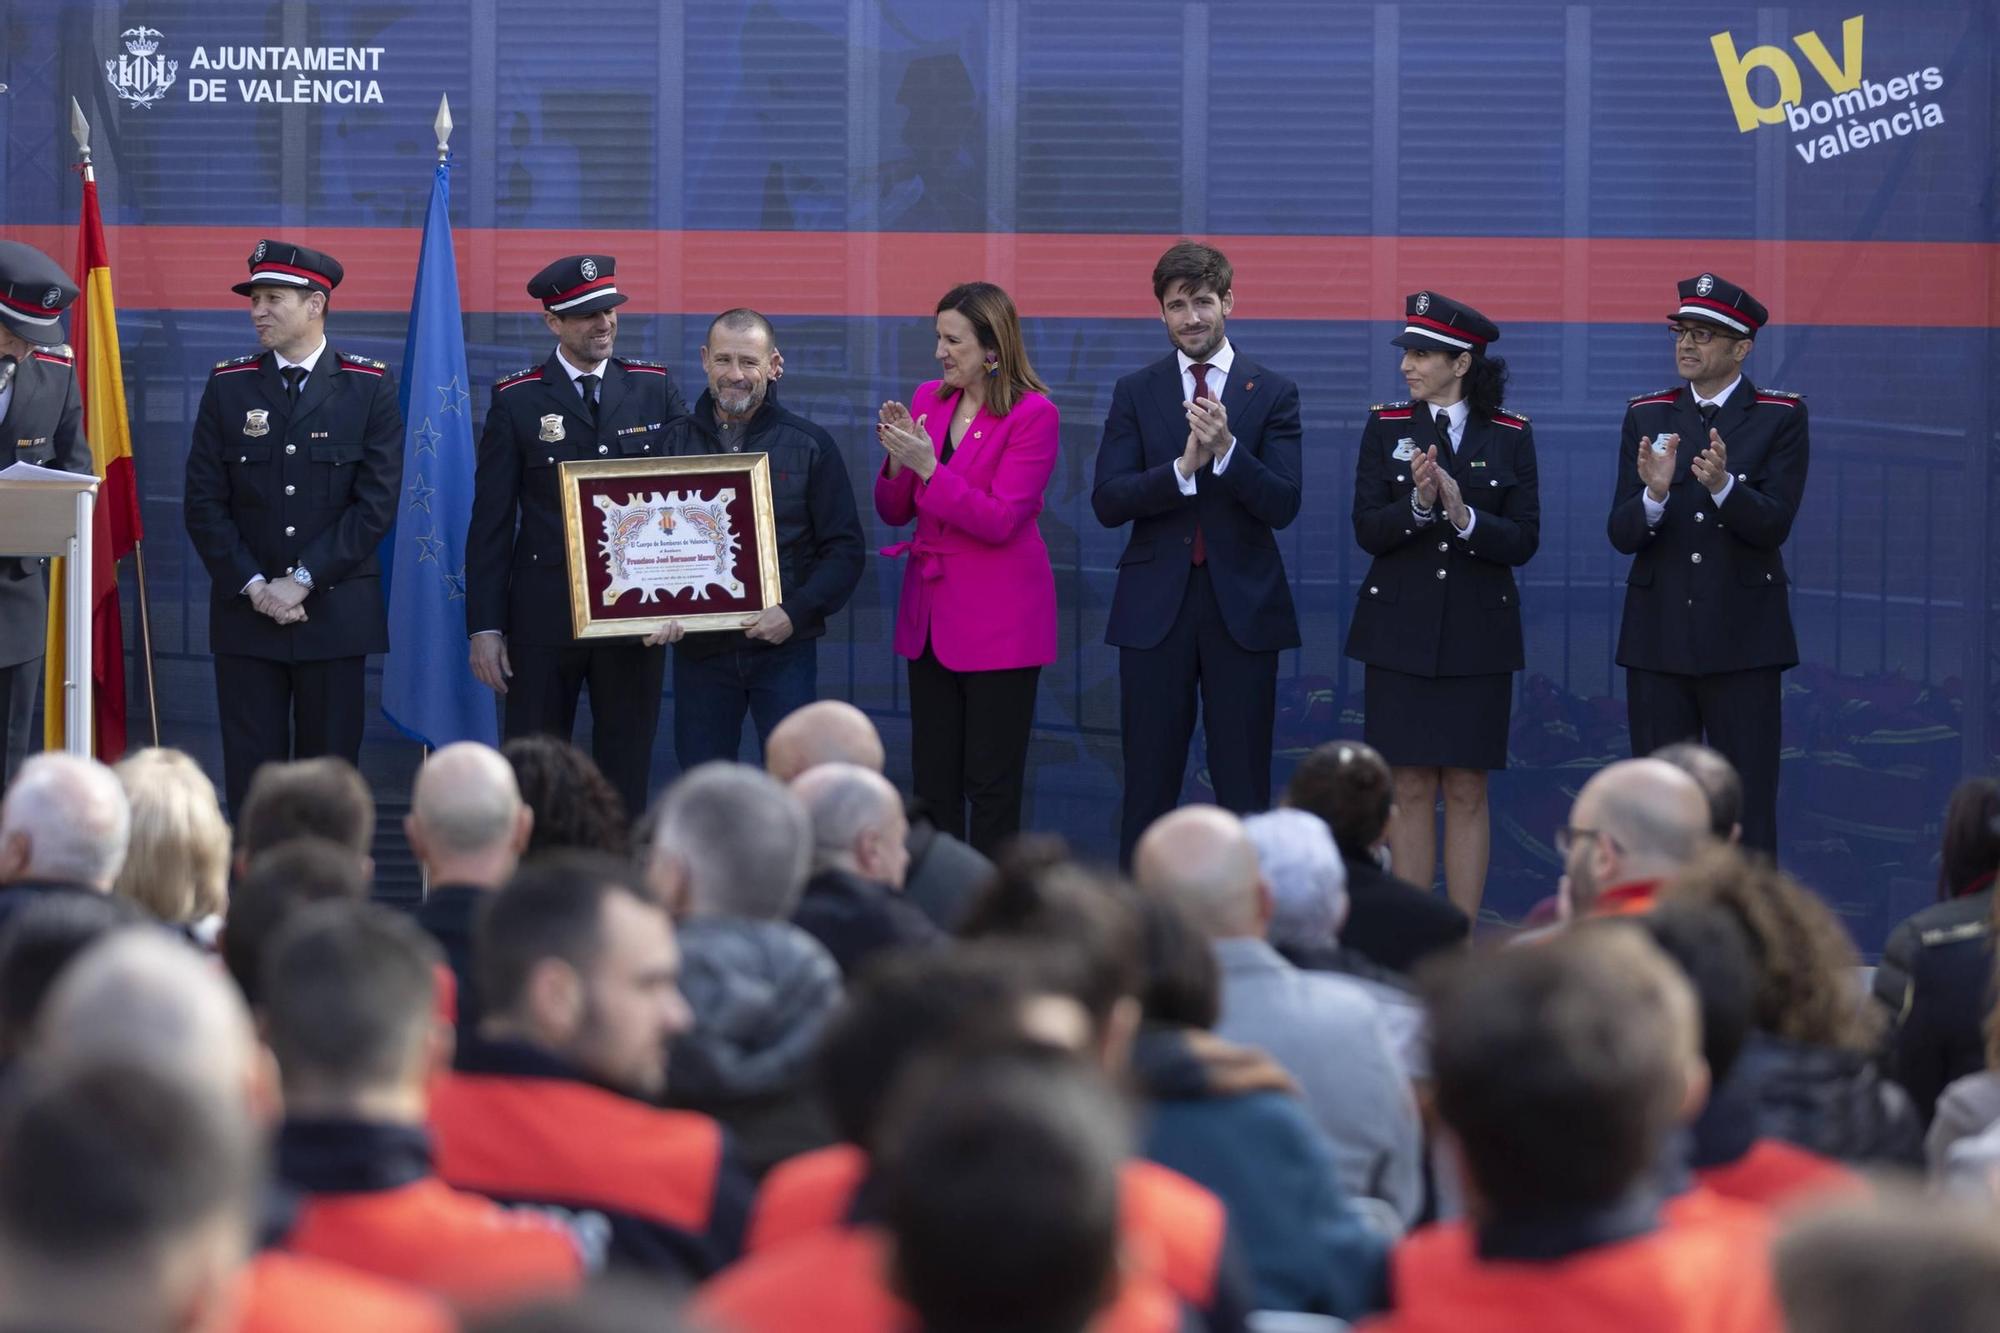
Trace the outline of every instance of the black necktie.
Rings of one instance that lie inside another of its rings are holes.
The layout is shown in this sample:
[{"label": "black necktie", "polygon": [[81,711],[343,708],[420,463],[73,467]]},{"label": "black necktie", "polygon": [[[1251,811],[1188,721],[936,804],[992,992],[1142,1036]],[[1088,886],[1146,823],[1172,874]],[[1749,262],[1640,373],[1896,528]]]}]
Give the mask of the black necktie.
[{"label": "black necktie", "polygon": [[1435,419],[1438,435],[1441,442],[1445,443],[1449,452],[1455,453],[1455,447],[1451,444],[1450,423],[1450,415],[1447,409],[1438,409],[1435,414]]},{"label": "black necktie", "polygon": [[305,367],[300,365],[281,367],[280,373],[285,381],[288,403],[295,404],[298,400],[307,371]]},{"label": "black necktie", "polygon": [[1703,404],[1699,408],[1699,413],[1703,423],[1704,431],[1704,437],[1703,446],[1706,447],[1706,432],[1712,429],[1715,420],[1719,413],[1720,405],[1712,402]]},{"label": "black necktie", "polygon": [[578,376],[577,383],[585,404],[585,416],[595,424],[598,401],[597,394],[600,377],[594,373]]}]

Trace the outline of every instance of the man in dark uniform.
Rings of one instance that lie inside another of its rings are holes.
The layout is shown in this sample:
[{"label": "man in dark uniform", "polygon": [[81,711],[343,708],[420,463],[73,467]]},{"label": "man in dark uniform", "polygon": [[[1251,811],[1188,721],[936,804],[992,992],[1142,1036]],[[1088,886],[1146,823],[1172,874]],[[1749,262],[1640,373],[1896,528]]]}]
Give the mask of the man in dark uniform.
[{"label": "man in dark uniform", "polygon": [[1225,334],[1233,303],[1233,268],[1220,250],[1184,241],[1165,252],[1152,273],[1154,294],[1175,351],[1116,383],[1097,458],[1091,504],[1105,527],[1133,526],[1121,559],[1106,628],[1106,642],[1119,647],[1124,790],[1121,813],[1121,862],[1128,862],[1140,835],[1179,800],[1199,700],[1216,803],[1248,813],[1269,807],[1278,654],[1300,644],[1298,624],[1275,532],[1289,525],[1301,507],[1301,432],[1298,389],[1293,381],[1237,352]]},{"label": "man in dark uniform", "polygon": [[684,771],[709,760],[737,758],[744,715],[751,714],[762,746],[780,720],[817,698],[817,639],[825,634],[826,619],[845,605],[863,573],[864,541],[849,476],[837,445],[825,429],[779,405],[773,384],[783,370],[771,324],[755,310],[735,309],[716,317],[700,351],[708,386],[691,413],[668,428],[664,451],[674,456],[756,452],[768,454],[783,598],[745,631],[697,634],[676,642],[674,651],[675,741],[677,762]]},{"label": "man in dark uniform", "polygon": [[[22,462],[83,474],[93,472],[92,453],[82,429],[82,399],[68,350],[64,345],[60,316],[79,292],[55,262],[23,243],[0,240],[0,445],[6,446],[0,467]],[[0,749],[0,789],[10,782],[31,749],[40,749],[34,705],[42,668],[47,622],[45,557],[0,558],[0,723],[5,726],[4,749]]]},{"label": "man in dark uniform", "polygon": [[246,297],[263,352],[217,364],[198,409],[186,471],[184,522],[211,579],[210,623],[223,743],[226,794],[232,812],[239,811],[253,773],[266,761],[332,755],[356,763],[362,738],[365,654],[389,649],[377,547],[391,524],[401,489],[403,421],[393,380],[382,362],[332,349],[323,331],[327,306],[345,271],[331,256],[287,242],[262,239],[249,258],[250,278],[232,289]]},{"label": "man in dark uniform", "polygon": [[1765,307],[1736,285],[1709,273],[1679,283],[1680,307],[1668,317],[1683,383],[1631,398],[1623,425],[1617,486],[1608,523],[1609,539],[1618,551],[1632,555],[1616,661],[1628,669],[1628,706],[1633,753],[1644,756],[1676,740],[1704,740],[1732,762],[1743,779],[1742,844],[1775,854],[1781,672],[1799,662],[1781,553],[1805,488],[1809,454],[1807,409],[1799,395],[1755,387],[1740,369],[1768,317]]},{"label": "man in dark uniform", "polygon": [[505,697],[504,732],[507,739],[538,733],[572,736],[580,690],[589,682],[594,758],[635,817],[645,806],[664,673],[665,645],[682,627],[673,624],[642,640],[577,640],[572,629],[557,465],[562,461],[661,454],[664,428],[688,409],[667,367],[613,356],[620,306],[628,299],[616,287],[614,258],[599,254],[568,256],[547,266],[527,283],[558,346],[545,362],[501,378],[495,386],[478,450],[474,499],[467,545],[467,610],[471,668],[478,679]]}]

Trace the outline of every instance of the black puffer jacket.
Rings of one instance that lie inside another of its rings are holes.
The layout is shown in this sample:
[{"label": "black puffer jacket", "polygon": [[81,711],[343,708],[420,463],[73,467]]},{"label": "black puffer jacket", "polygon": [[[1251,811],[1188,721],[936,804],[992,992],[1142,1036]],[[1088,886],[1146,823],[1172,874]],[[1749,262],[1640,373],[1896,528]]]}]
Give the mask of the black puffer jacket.
[{"label": "black puffer jacket", "polygon": [[1731,1079],[1743,1079],[1755,1089],[1759,1136],[1779,1139],[1851,1165],[1894,1164],[1923,1168],[1923,1127],[1905,1090],[1883,1077],[1874,1059],[1865,1053],[1797,1043],[1759,1032],[1751,1034]]}]

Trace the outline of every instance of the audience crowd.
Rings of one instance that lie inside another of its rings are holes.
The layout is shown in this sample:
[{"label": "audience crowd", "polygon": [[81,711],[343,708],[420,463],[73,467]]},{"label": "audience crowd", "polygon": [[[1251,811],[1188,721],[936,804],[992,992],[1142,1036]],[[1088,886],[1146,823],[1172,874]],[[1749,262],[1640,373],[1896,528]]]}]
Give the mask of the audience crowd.
[{"label": "audience crowd", "polygon": [[1388,864],[1397,811],[1389,767],[1364,743],[1331,741],[1300,761],[1278,809],[1244,818],[1207,805],[1172,810],[1137,840],[1128,874],[1078,861],[1060,840],[1026,834],[990,859],[936,827],[883,776],[884,745],[865,713],[820,701],[771,730],[764,767],[705,763],[635,812],[579,750],[548,738],[441,748],[418,771],[403,829],[426,886],[412,913],[372,902],[375,802],[356,771],[331,758],[265,766],[228,823],[201,768],[178,751],[140,750],[112,768],[61,753],[29,760],[0,801],[0,1330],[131,1333],[471,1330],[489,1333],[1239,1333],[1369,1328],[1408,1333],[1846,1333],[2000,1328],[2000,1005],[1993,968],[2000,783],[1967,780],[1941,815],[1937,902],[1898,926],[1871,972],[1833,909],[1767,859],[1739,851],[1741,787],[1720,755],[1688,744],[1591,773],[1549,843],[1562,868],[1546,905],[1519,929],[1481,926]]}]

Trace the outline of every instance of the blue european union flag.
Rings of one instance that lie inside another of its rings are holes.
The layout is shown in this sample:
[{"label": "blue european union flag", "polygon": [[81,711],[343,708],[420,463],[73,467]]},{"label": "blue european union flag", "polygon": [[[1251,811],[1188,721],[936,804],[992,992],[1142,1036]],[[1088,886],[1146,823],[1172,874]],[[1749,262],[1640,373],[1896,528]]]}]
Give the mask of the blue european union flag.
[{"label": "blue european union flag", "polygon": [[498,743],[494,695],[474,678],[469,667],[465,610],[465,548],[474,486],[475,450],[459,291],[449,218],[449,165],[437,165],[416,276],[401,384],[406,425],[404,489],[390,542],[388,622],[391,648],[384,662],[381,697],[384,715],[406,734],[434,748],[462,739]]}]

